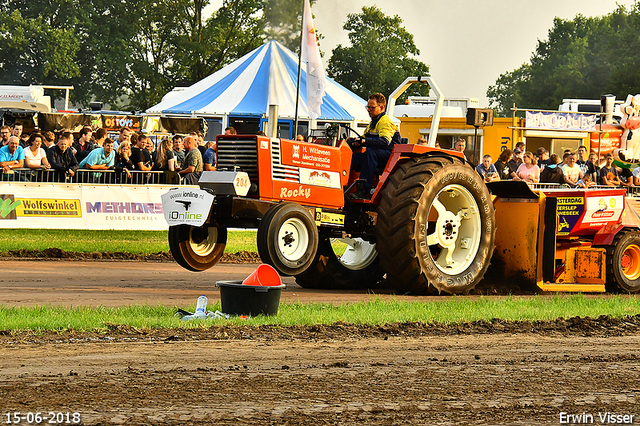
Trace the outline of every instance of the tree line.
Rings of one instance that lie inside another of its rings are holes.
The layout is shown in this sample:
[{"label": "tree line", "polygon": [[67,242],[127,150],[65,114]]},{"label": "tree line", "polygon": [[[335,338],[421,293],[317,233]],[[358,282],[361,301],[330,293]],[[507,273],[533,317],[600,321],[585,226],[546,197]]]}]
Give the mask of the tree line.
[{"label": "tree line", "polygon": [[563,98],[599,99],[602,94],[614,94],[619,99],[626,99],[627,95],[640,93],[640,3],[636,2],[630,9],[620,5],[610,14],[600,17],[588,17],[578,14],[574,19],[568,20],[556,18],[546,40],[538,41],[536,49],[529,62],[514,70],[500,75],[495,84],[489,87],[487,96],[499,115],[509,115],[513,106],[541,109],[557,109]]},{"label": "tree line", "polygon": [[[203,14],[210,0],[139,0],[134,2],[115,0],[0,0],[0,84],[24,85],[35,84],[58,85],[73,85],[72,102],[86,106],[93,100],[101,101],[115,109],[143,110],[160,101],[163,95],[176,86],[188,86],[202,79],[272,39],[280,42],[297,54],[299,50],[302,0],[223,0],[222,5],[209,16]],[[374,90],[388,94],[408,75],[428,73],[428,67],[411,57],[420,54],[413,41],[413,36],[405,30],[399,17],[388,17],[374,6],[363,8],[362,13],[349,15],[345,24],[352,46],[338,46],[329,61],[327,74],[364,98]],[[380,53],[380,46],[384,46],[384,62],[370,68]],[[375,56],[371,40],[373,35],[378,38]]]}]

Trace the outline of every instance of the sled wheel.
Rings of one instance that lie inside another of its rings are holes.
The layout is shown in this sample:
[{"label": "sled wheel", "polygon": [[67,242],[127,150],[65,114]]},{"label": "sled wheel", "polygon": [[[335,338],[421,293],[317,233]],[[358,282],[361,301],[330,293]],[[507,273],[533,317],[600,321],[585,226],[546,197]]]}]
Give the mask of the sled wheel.
[{"label": "sled wheel", "polygon": [[296,203],[284,202],[273,207],[265,214],[258,228],[257,237],[258,252],[263,262],[271,265],[282,275],[297,275],[305,271],[311,264],[317,252],[318,238],[318,231],[313,217],[309,211]]},{"label": "sled wheel", "polygon": [[200,272],[210,268],[218,262],[224,253],[227,237],[227,228],[205,227],[196,227],[188,225],[178,225],[169,227],[168,237],[170,249],[173,256],[177,263],[184,268],[191,271]]},{"label": "sled wheel", "polygon": [[623,231],[616,235],[608,254],[608,264],[607,291],[617,291],[622,290],[623,292],[634,293],[640,292],[640,234],[636,231]]},{"label": "sled wheel", "polygon": [[[327,289],[346,289],[369,288],[375,287],[377,282],[383,277],[384,272],[380,269],[378,255],[374,244],[360,238],[350,239],[334,239],[325,237],[320,239],[316,256],[310,267],[304,272],[296,276],[296,283],[304,288]],[[339,255],[335,254],[343,252]]]},{"label": "sled wheel", "polygon": [[495,214],[489,191],[477,172],[457,158],[445,156],[413,158],[399,165],[383,189],[376,226],[377,244],[381,267],[387,274],[387,278],[398,291],[421,294],[435,290],[452,294],[467,293],[483,278],[495,246]]}]

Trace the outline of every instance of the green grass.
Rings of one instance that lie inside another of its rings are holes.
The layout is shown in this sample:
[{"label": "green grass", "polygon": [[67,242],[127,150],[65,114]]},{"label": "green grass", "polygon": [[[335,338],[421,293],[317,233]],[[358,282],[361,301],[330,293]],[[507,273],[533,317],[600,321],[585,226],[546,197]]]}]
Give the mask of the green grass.
[{"label": "green grass", "polygon": [[[246,319],[182,321],[174,317],[175,308],[164,306],[131,306],[116,308],[100,307],[96,308],[82,307],[68,308],[48,306],[32,307],[0,307],[0,329],[14,331],[40,331],[47,330],[62,331],[71,329],[81,331],[106,331],[108,324],[126,325],[138,328],[184,328],[223,324],[242,325],[254,325],[273,324],[286,326],[293,325],[333,324],[339,321],[356,324],[381,324],[411,321],[422,322],[456,323],[497,318],[507,320],[554,320],[560,317],[596,317],[603,315],[618,317],[640,314],[640,296],[615,296],[604,298],[591,298],[580,295],[561,295],[553,297],[522,298],[518,297],[472,299],[461,297],[444,298],[436,302],[417,302],[394,299],[390,300],[375,299],[371,301],[338,305],[311,303],[281,303],[278,315],[273,317],[260,316]],[[221,305],[217,302],[209,305],[208,310],[219,310]]]},{"label": "green grass", "polygon": [[[49,248],[58,248],[66,251],[83,252],[109,251],[114,252],[126,252],[140,254],[150,254],[169,250],[167,231],[124,231],[112,230],[106,231],[84,230],[13,229],[3,229],[0,233],[0,252],[22,249],[31,250],[43,250]],[[256,240],[256,231],[229,231],[226,252],[233,253],[243,250],[257,252]]]}]

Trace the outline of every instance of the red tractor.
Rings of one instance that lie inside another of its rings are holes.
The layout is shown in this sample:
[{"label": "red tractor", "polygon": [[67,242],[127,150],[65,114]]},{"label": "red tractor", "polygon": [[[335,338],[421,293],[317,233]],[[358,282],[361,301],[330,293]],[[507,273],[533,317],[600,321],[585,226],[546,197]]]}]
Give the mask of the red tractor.
[{"label": "red tractor", "polygon": [[[375,191],[370,200],[350,200],[345,196],[353,190],[359,174],[351,170],[352,149],[344,139],[327,145],[256,136],[217,136],[217,171],[203,173],[199,183],[201,190],[181,188],[165,196],[165,214],[170,225],[169,242],[173,256],[180,265],[191,271],[202,271],[214,266],[223,254],[228,228],[257,228],[257,245],[261,259],[276,268],[281,275],[295,276],[301,287],[333,289],[364,288],[373,286],[384,277],[400,292],[423,293],[436,290],[451,293],[467,293],[481,280],[488,266],[494,248],[495,218],[491,195],[480,177],[459,152],[434,148],[437,123],[427,146],[395,144],[388,163],[380,173]],[[438,94],[437,86],[428,78],[410,78],[389,98],[389,106],[413,82],[425,79]],[[338,256],[335,252],[340,244],[345,252]],[[201,217],[196,222],[190,215]]]},{"label": "red tractor", "polygon": [[[250,135],[217,136],[217,171],[203,173],[199,183],[200,189],[182,188],[172,190],[163,197],[165,216],[169,224],[170,249],[176,261],[190,271],[203,271],[215,265],[224,253],[228,228],[257,228],[257,244],[260,257],[283,275],[294,276],[299,285],[306,288],[337,289],[370,288],[383,279],[400,293],[424,294],[432,292],[469,293],[487,273],[497,241],[498,247],[494,265],[503,279],[528,282],[539,286],[555,284],[565,287],[546,287],[550,290],[585,290],[581,287],[566,287],[567,283],[594,284],[586,290],[604,291],[605,282],[631,292],[640,292],[640,239],[635,225],[621,226],[604,236],[601,228],[621,223],[620,204],[615,210],[615,216],[607,216],[569,233],[557,223],[557,196],[533,191],[514,182],[500,182],[491,193],[481,177],[459,152],[434,148],[443,97],[433,81],[425,77],[408,79],[390,96],[388,113],[397,98],[412,82],[426,81],[436,93],[437,102],[428,145],[396,144],[386,165],[379,173],[371,200],[351,200],[346,196],[354,190],[359,175],[351,169],[352,149],[346,141],[335,139],[327,145]],[[592,261],[614,265],[584,274],[581,266]],[[612,246],[621,240],[630,246],[621,252]],[[619,194],[615,194],[604,202],[619,202]],[[580,209],[581,214],[592,213],[590,207]],[[559,199],[571,198],[570,191]],[[498,212],[500,227],[495,229]]]}]

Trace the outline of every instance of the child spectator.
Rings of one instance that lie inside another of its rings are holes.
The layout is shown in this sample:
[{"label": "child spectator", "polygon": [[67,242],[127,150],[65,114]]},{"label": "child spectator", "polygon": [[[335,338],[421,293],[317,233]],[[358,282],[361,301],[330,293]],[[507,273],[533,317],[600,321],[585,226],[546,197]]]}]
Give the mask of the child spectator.
[{"label": "child spectator", "polygon": [[542,171],[540,175],[540,183],[549,183],[564,184],[564,173],[561,168],[558,164],[559,160],[558,156],[555,154],[551,154],[547,166]]},{"label": "child spectator", "polygon": [[575,154],[570,151],[565,153],[563,157],[565,162],[562,168],[564,175],[565,183],[573,187],[580,187],[584,186],[583,179],[584,175],[580,169],[580,167],[575,163],[576,159]]},{"label": "child spectator", "polygon": [[528,151],[524,153],[523,162],[518,168],[516,172],[517,176],[522,180],[528,183],[538,183],[540,180],[540,170],[532,153]]},{"label": "child spectator", "polygon": [[613,164],[613,156],[610,152],[606,156],[606,163],[601,167],[600,172],[600,184],[607,186],[620,186],[621,182],[618,176],[617,170]]},{"label": "child spectator", "polygon": [[484,156],[482,161],[476,168],[477,172],[482,176],[485,182],[491,182],[495,181],[500,180],[497,169],[492,163],[492,157],[488,154]]},{"label": "child spectator", "polygon": [[587,188],[588,188],[593,186],[597,184],[591,179],[590,175],[585,175],[583,179],[584,187]]}]

